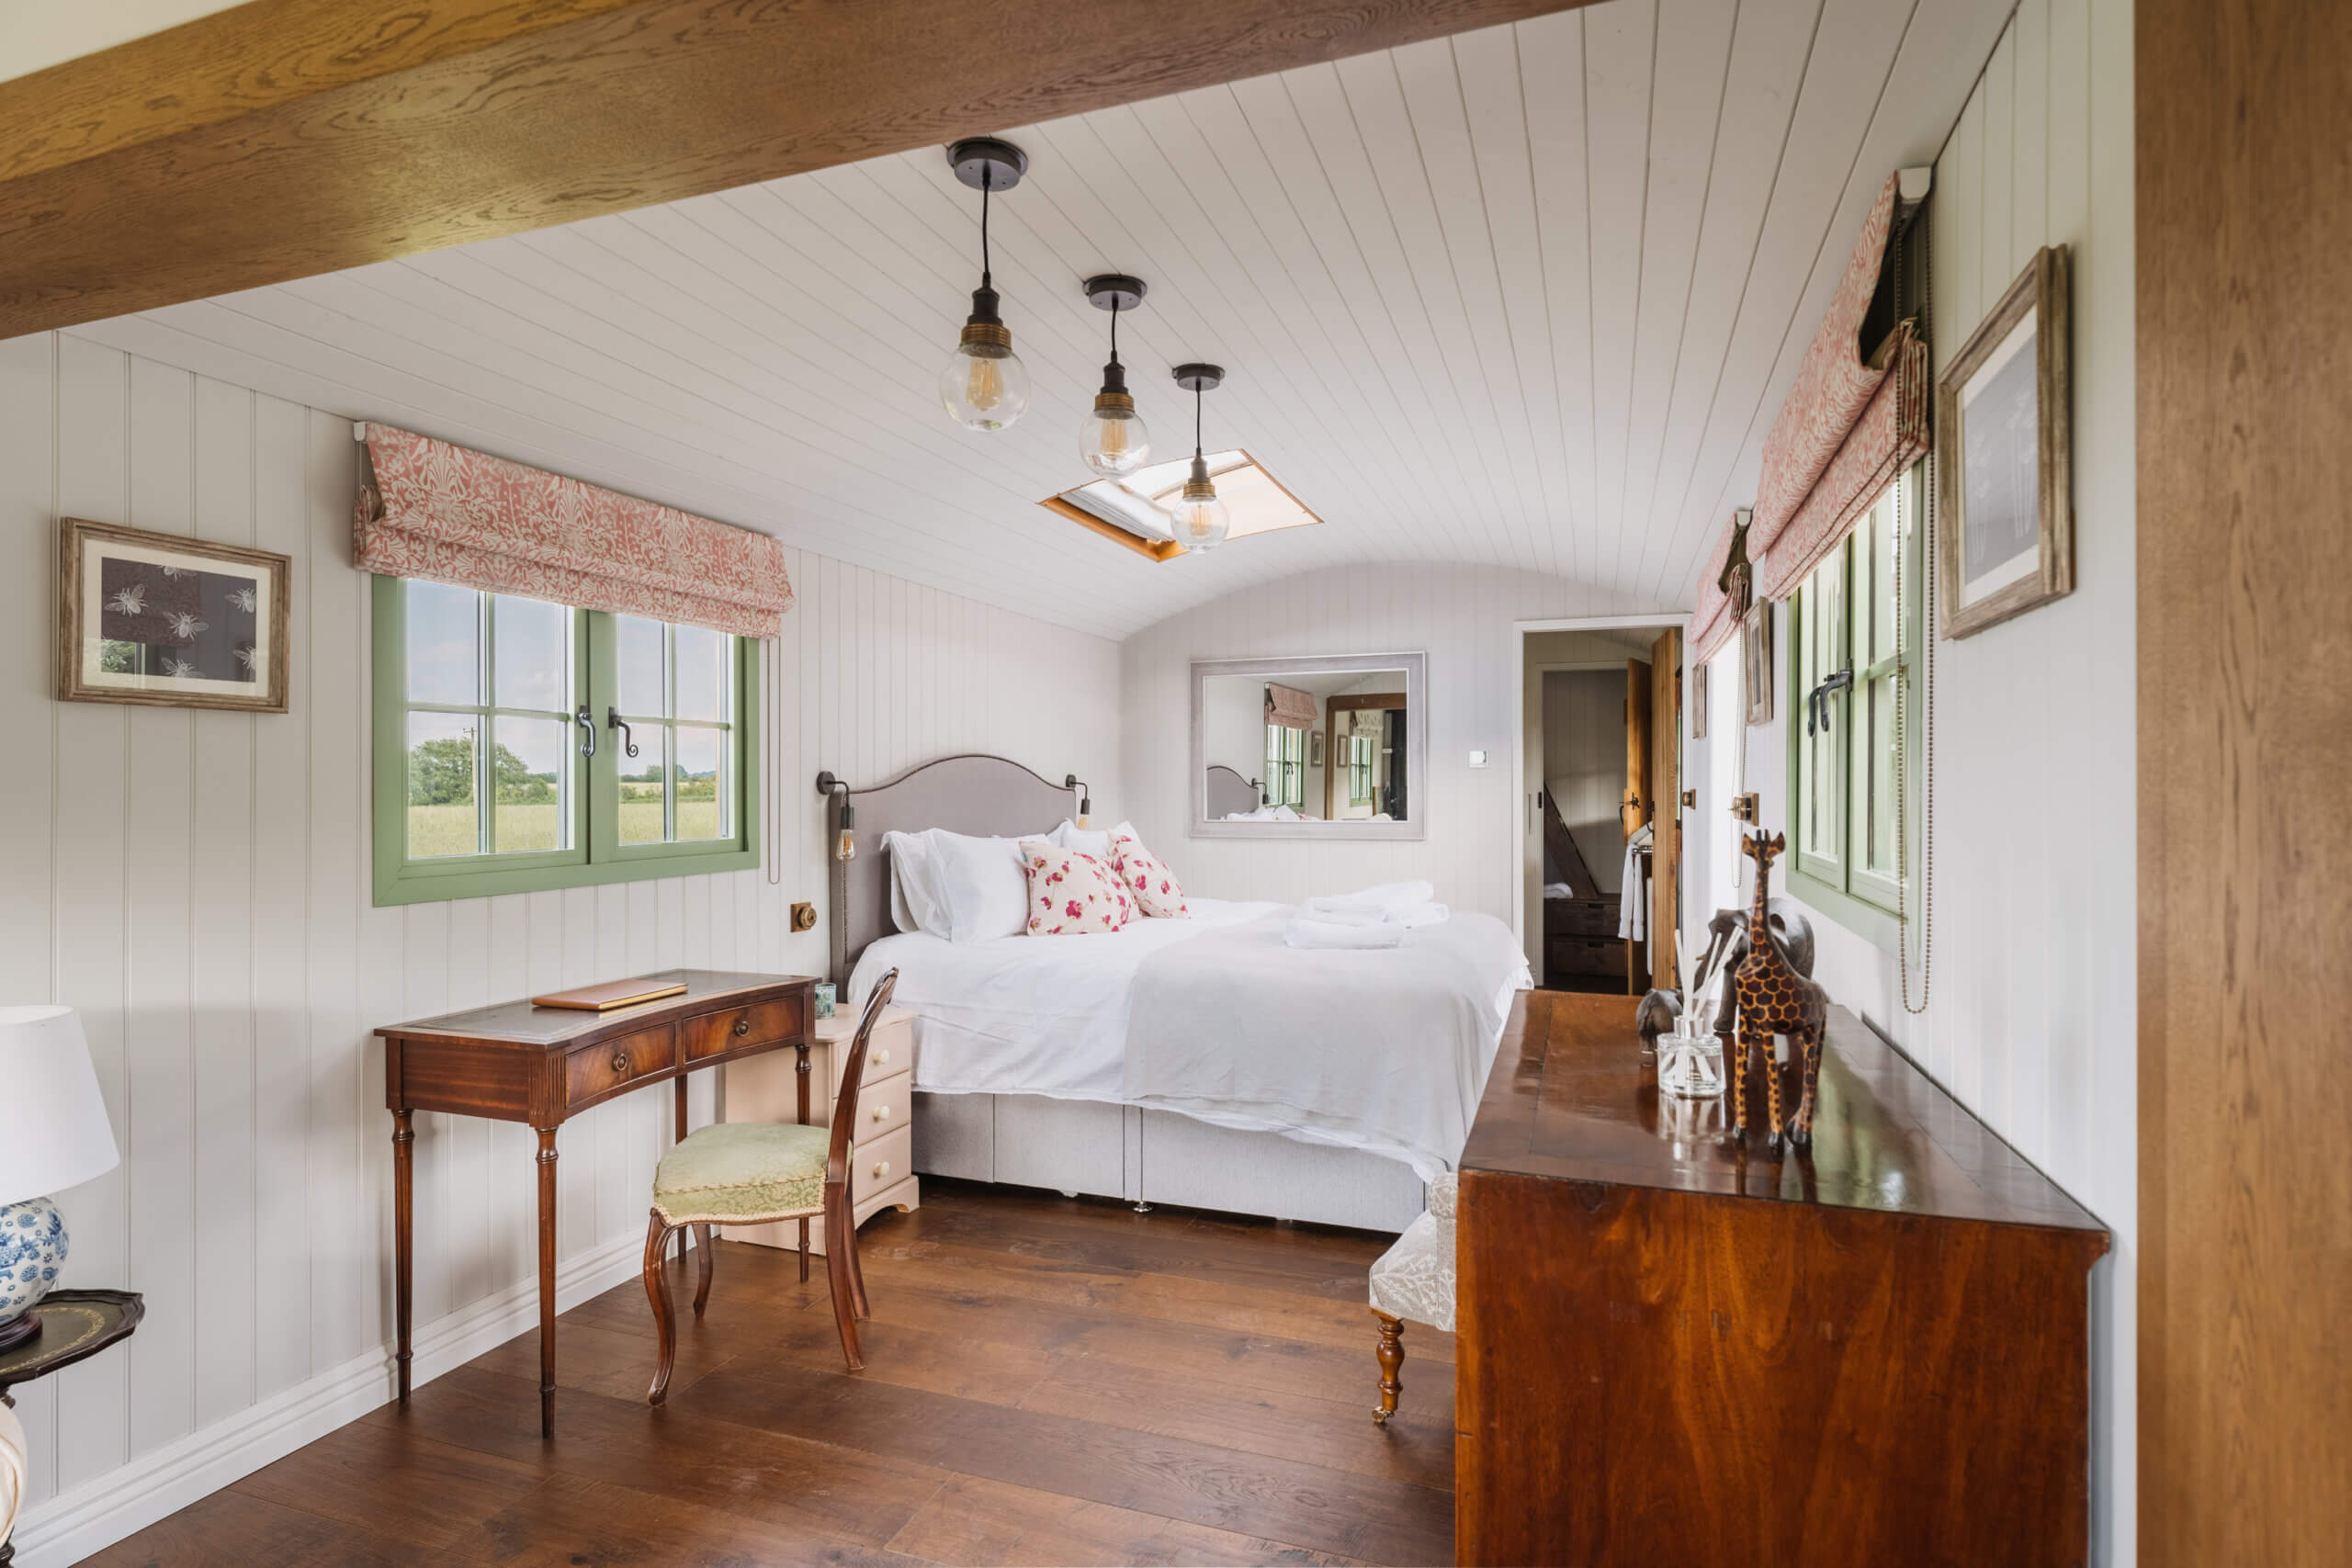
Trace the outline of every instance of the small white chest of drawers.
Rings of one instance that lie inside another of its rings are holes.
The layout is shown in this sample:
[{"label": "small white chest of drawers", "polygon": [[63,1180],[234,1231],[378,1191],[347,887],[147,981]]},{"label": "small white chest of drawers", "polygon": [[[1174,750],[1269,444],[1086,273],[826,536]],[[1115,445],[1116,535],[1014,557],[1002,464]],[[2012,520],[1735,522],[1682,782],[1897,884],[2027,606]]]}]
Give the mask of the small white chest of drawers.
[{"label": "small white chest of drawers", "polygon": [[[856,1118],[853,1156],[854,1215],[859,1224],[885,1207],[909,1211],[920,1205],[920,1189],[911,1160],[911,1101],[915,1049],[912,1009],[896,1006],[885,1010],[871,1038],[858,1101],[850,1112]],[[773,1122],[797,1122],[801,1083],[796,1052],[778,1051],[728,1066],[724,1120]],[[839,1008],[832,1016],[815,1021],[808,1064],[808,1123],[830,1126],[857,1019],[854,1011]],[[761,1226],[729,1227],[727,1238],[792,1249],[799,1246],[799,1224],[786,1222]],[[822,1226],[811,1225],[810,1250],[823,1252]]]}]

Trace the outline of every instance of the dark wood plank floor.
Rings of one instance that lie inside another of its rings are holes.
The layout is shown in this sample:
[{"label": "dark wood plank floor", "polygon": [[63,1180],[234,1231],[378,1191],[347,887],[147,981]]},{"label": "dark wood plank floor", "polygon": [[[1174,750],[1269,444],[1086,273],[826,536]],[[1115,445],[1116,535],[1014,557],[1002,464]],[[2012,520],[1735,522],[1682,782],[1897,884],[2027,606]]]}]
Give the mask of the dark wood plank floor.
[{"label": "dark wood plank floor", "polygon": [[642,1286],[633,1280],[564,1314],[556,1439],[537,1437],[537,1335],[526,1335],[418,1390],[408,1411],[384,1407],[89,1560],[101,1564],[746,1564],[1432,1563],[1452,1562],[1453,1342],[1433,1331],[1409,1329],[1402,1411],[1385,1431],[1369,1420],[1378,1382],[1364,1275],[1386,1237],[1168,1210],[1139,1216],[1122,1205],[926,1180],[923,1209],[877,1216],[863,1234],[873,1319],[865,1326],[865,1372],[844,1372],[820,1269],[804,1286],[788,1254],[724,1242],[707,1317],[684,1323],[667,1409],[643,1403],[655,1353]]}]

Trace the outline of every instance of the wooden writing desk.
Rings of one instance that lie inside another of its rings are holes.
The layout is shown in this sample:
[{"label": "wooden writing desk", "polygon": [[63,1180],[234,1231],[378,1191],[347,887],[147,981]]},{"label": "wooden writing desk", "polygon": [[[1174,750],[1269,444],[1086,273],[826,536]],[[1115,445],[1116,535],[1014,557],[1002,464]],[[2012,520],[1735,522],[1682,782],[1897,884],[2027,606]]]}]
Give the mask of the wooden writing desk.
[{"label": "wooden writing desk", "polygon": [[2082,1564],[2088,1553],[2089,1269],[2109,1241],[2099,1223],[1849,1011],[1831,1009],[1811,1152],[1775,1158],[1765,1147],[1762,1074],[1751,1072],[1747,1145],[1729,1139],[1722,1102],[1662,1099],[1634,1029],[1634,999],[1533,991],[1516,1002],[1461,1165],[1457,1229],[1457,1562],[1601,1567],[1711,1562],[1830,1564]]},{"label": "wooden writing desk", "polygon": [[537,1132],[542,1433],[553,1436],[557,1130],[570,1115],[662,1079],[675,1082],[675,1135],[686,1134],[686,1075],[694,1070],[787,1047],[798,1049],[798,1120],[808,1122],[808,1053],[813,1018],[813,977],[678,969],[655,977],[684,983],[684,994],[601,1013],[542,1008],[520,1000],[378,1029],[384,1041],[388,1109],[392,1112],[395,1172],[397,1366],[400,1401],[410,1394],[413,1278],[413,1111],[420,1110],[525,1122]]}]

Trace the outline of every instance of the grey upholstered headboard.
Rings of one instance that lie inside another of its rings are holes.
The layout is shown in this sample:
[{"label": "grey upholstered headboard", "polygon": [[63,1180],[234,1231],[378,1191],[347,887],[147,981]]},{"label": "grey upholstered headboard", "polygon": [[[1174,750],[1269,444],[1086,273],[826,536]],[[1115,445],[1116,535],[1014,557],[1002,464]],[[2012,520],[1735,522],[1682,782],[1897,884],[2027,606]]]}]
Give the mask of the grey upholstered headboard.
[{"label": "grey upholstered headboard", "polygon": [[925,762],[879,785],[848,790],[856,856],[845,864],[836,855],[842,793],[828,789],[829,923],[832,980],[843,987],[866,945],[896,930],[890,912],[888,861],[881,843],[889,831],[917,832],[934,828],[977,836],[1015,837],[1047,833],[1076,810],[1072,785],[1053,783],[1017,762],[989,754],[959,754]]},{"label": "grey upholstered headboard", "polygon": [[1258,808],[1262,803],[1260,786],[1230,767],[1216,763],[1205,769],[1205,817],[1214,822],[1234,813],[1245,813]]}]

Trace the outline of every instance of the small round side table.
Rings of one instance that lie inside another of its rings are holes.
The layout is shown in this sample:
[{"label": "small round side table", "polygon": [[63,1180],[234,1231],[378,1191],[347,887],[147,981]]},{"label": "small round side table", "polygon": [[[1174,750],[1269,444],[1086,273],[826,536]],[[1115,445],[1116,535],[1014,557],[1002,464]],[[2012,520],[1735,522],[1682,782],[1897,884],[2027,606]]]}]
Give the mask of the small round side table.
[{"label": "small round side table", "polygon": [[[95,1355],[133,1334],[143,1314],[143,1300],[137,1292],[103,1290],[61,1290],[47,1295],[35,1309],[42,1321],[40,1335],[0,1354],[0,1404],[15,1404],[8,1393],[10,1386],[29,1382]],[[14,1548],[9,1542],[0,1540],[0,1568],[14,1561]]]}]

